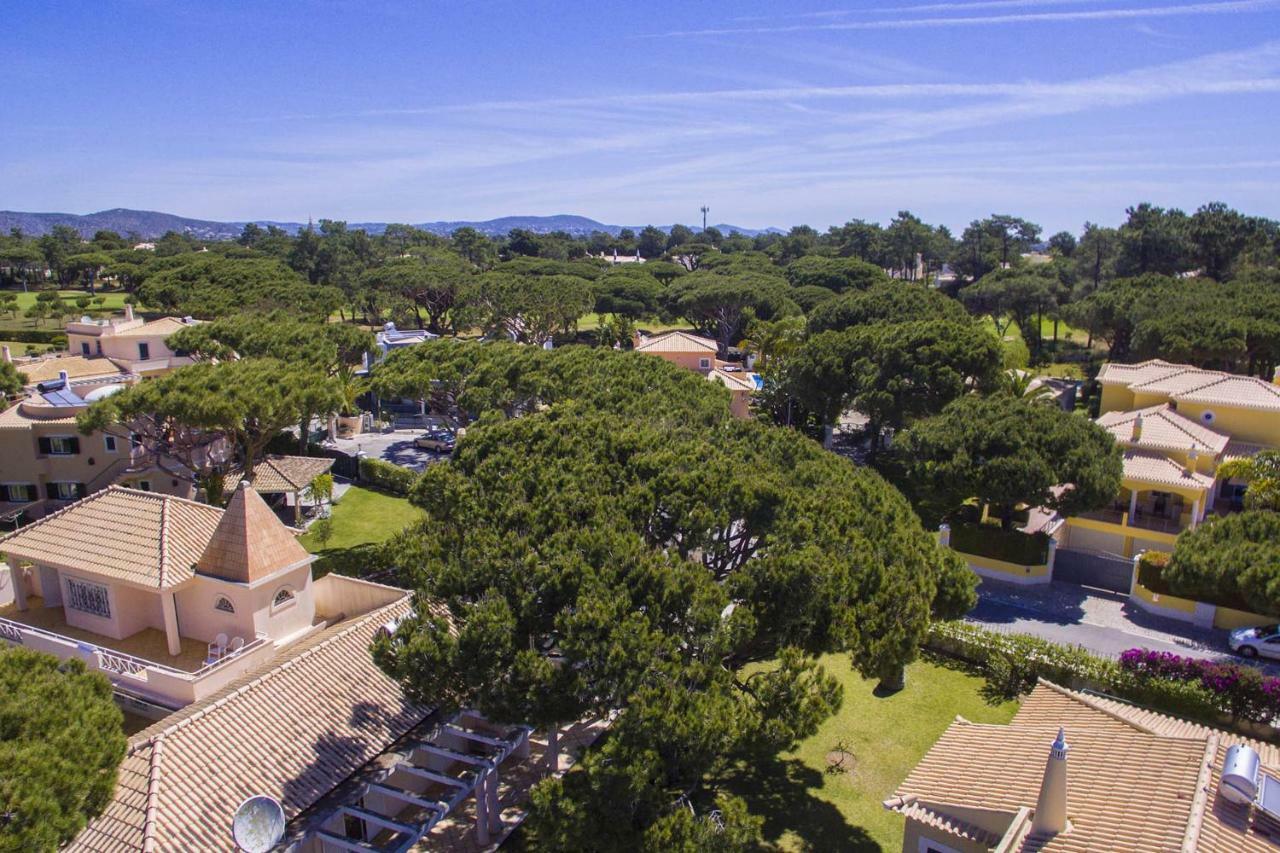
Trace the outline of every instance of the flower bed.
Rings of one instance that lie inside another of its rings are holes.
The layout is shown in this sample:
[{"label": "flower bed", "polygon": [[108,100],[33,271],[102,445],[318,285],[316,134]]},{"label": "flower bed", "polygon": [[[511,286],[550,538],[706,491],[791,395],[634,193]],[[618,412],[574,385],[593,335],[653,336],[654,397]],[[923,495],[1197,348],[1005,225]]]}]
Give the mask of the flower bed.
[{"label": "flower bed", "polygon": [[1141,649],[1129,650],[1118,661],[1095,655],[1080,647],[1062,646],[1030,635],[1001,633],[963,622],[941,622],[931,625],[926,647],[969,662],[984,672],[992,689],[1007,697],[1030,691],[1038,677],[1072,689],[1092,689],[1168,714],[1214,725],[1227,725],[1259,737],[1250,724],[1269,726],[1280,714],[1280,679],[1263,677],[1256,669],[1235,664],[1203,661]]},{"label": "flower bed", "polygon": [[1120,668],[1143,679],[1156,679],[1198,684],[1213,697],[1218,705],[1236,718],[1268,723],[1280,716],[1280,678],[1266,676],[1254,667],[1228,662],[1221,662],[1180,656],[1172,653],[1132,648],[1120,656]]}]

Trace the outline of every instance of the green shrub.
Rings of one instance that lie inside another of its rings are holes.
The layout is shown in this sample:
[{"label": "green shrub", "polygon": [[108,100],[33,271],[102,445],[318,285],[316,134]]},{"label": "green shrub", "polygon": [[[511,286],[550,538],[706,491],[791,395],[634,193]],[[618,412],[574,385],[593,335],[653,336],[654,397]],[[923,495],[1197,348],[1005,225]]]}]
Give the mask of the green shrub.
[{"label": "green shrub", "polygon": [[64,348],[68,345],[65,331],[49,329],[42,330],[38,329],[7,329],[0,333],[4,340],[23,343],[42,344],[52,344]]},{"label": "green shrub", "polygon": [[1139,559],[1138,572],[1138,580],[1140,584],[1155,593],[1191,599],[1215,605],[1243,611],[1265,613],[1234,590],[1221,589],[1217,590],[1202,587],[1198,588],[1191,588],[1171,582],[1166,572],[1173,557],[1170,553],[1159,551],[1148,551]]},{"label": "green shrub", "polygon": [[962,553],[986,557],[1024,566],[1047,564],[1048,538],[1044,533],[1027,534],[1017,530],[1005,531],[998,526],[959,523],[952,526],[950,545],[952,549]]},{"label": "green shrub", "polygon": [[1124,668],[1115,660],[1094,655],[1083,648],[1059,645],[1030,635],[1000,633],[964,622],[936,622],[931,625],[926,647],[967,662],[983,672],[992,691],[1003,697],[1012,697],[1030,690],[1039,678],[1073,689],[1092,689],[1169,714],[1218,725],[1224,715],[1231,715],[1234,711],[1225,695],[1216,695],[1198,683],[1172,678],[1141,676]]},{"label": "green shrub", "polygon": [[408,469],[376,458],[365,458],[360,461],[360,477],[362,482],[380,490],[400,496],[407,496],[421,474]]}]

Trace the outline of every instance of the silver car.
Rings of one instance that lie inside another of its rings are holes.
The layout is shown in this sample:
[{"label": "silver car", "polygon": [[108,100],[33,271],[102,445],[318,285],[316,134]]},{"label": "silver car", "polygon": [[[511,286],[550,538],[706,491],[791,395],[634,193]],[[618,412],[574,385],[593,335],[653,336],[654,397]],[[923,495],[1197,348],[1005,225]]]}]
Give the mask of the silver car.
[{"label": "silver car", "polygon": [[1263,657],[1280,659],[1280,625],[1268,625],[1256,627],[1242,628],[1230,631],[1228,643],[1232,651],[1247,658]]}]

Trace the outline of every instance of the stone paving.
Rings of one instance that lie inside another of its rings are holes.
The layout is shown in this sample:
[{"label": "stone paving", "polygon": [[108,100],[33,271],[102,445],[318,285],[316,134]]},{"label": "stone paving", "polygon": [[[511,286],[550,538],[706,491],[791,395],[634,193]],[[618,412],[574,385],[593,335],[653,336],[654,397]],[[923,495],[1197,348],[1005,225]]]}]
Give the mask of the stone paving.
[{"label": "stone paving", "polygon": [[1227,653],[1226,631],[1201,628],[1182,621],[1148,613],[1134,605],[1126,595],[1062,582],[1030,586],[1018,585],[983,579],[979,592],[983,599],[1014,606],[1030,611],[1063,625],[1083,624],[1112,629],[1150,640],[1211,654]]}]

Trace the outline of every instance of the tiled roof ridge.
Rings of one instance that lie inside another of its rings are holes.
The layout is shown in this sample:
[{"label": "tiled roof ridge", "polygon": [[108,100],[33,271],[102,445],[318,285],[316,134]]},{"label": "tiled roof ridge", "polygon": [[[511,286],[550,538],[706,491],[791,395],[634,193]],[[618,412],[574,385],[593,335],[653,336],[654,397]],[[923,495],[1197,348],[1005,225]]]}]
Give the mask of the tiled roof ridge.
[{"label": "tiled roof ridge", "polygon": [[[1099,703],[1089,694],[1069,689],[1041,678],[1036,683],[1073,700],[1095,711],[1127,725],[1137,731],[1159,737],[1173,740],[1196,741],[1202,740],[1202,736],[1181,736],[1162,733],[1127,716],[1119,713]],[[1160,717],[1167,719],[1177,719],[1157,712],[1150,712]]]},{"label": "tiled roof ridge", "polygon": [[1204,754],[1196,784],[1196,788],[1191,807],[1191,811],[1181,849],[1188,852],[1197,850],[1208,799],[1208,793],[1211,783],[1211,770],[1219,748],[1220,736],[1213,732],[1206,740]]},{"label": "tiled roof ridge", "polygon": [[1185,424],[1189,423],[1216,436],[1229,440],[1230,437],[1208,427],[1201,426],[1175,410],[1168,402],[1145,408],[1124,413],[1133,417],[1118,419],[1115,423],[1123,423],[1127,420],[1135,420],[1138,415],[1147,416],[1154,416],[1161,415],[1164,421],[1196,443],[1208,445],[1208,443],[1188,429]]},{"label": "tiled roof ridge", "polygon": [[169,566],[169,550],[168,546],[169,530],[169,501],[161,501],[158,552],[158,567],[159,587],[164,588]]},{"label": "tiled roof ridge", "polygon": [[156,732],[136,745],[138,749],[148,744],[157,744],[167,737],[197,720],[201,719],[227,704],[231,699],[236,698],[270,681],[299,664],[366,625],[387,611],[402,605],[407,597],[403,597],[355,619],[348,626],[312,645],[298,654],[276,665],[269,663],[258,675],[239,687],[169,726]]},{"label": "tiled roof ridge", "polygon": [[[0,545],[21,533],[26,533],[44,525],[76,508],[91,502],[99,500],[111,493],[119,491],[136,491],[112,484],[106,488],[71,503],[57,510],[42,517],[31,524],[16,529],[0,536]],[[140,492],[142,494],[155,494]]]},{"label": "tiled roof ridge", "polygon": [[144,853],[150,853],[156,849],[156,826],[158,822],[159,808],[159,799],[161,780],[160,763],[163,753],[163,744],[158,742],[153,745],[151,756],[149,756],[146,801],[143,814],[142,847]]}]

